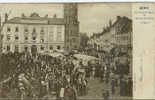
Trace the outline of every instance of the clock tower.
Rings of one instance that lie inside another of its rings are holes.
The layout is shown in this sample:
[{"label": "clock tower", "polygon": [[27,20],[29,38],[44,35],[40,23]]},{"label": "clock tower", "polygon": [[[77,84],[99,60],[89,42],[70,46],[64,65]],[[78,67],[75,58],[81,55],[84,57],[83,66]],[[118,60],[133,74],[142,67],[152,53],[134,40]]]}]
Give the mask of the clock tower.
[{"label": "clock tower", "polygon": [[65,29],[65,50],[69,51],[73,50],[78,49],[80,44],[79,29],[78,13],[78,4],[76,3],[67,3],[65,4],[64,5],[64,13]]}]

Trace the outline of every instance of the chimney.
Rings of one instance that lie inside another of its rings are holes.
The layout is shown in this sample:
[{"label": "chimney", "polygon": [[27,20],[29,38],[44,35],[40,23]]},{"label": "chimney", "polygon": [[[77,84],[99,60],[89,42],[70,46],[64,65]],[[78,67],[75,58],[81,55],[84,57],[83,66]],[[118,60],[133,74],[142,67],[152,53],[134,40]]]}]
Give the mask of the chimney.
[{"label": "chimney", "polygon": [[8,15],[9,14],[5,13],[5,22],[9,21],[8,20]]}]

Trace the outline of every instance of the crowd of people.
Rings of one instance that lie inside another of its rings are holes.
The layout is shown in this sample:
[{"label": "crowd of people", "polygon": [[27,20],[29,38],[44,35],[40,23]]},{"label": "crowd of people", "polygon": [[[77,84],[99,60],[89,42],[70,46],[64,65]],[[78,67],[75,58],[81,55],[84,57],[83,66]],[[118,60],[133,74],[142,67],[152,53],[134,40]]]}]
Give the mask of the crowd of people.
[{"label": "crowd of people", "polygon": [[[92,77],[95,78],[99,78],[102,82],[109,83],[110,81],[111,86],[112,94],[115,94],[116,88],[116,87],[120,86],[120,95],[126,95],[127,92],[129,96],[132,95],[132,89],[127,87],[131,86],[132,82],[131,78],[127,78],[126,80],[125,75],[129,74],[129,64],[126,64],[125,67],[118,62],[113,63],[109,62],[110,58],[98,61],[95,61],[95,65],[90,62],[89,61],[87,66],[84,65],[82,59],[78,59],[71,54],[72,55],[66,55],[62,56],[54,57],[47,55],[40,54],[20,53],[8,53],[6,54],[2,54],[0,58],[0,93],[0,97],[3,98],[35,98],[35,99],[44,97],[47,95],[51,95],[55,96],[60,99],[65,100],[75,100],[79,96],[83,96],[87,95],[88,91],[87,86],[89,83],[88,79]],[[106,93],[103,93],[103,96],[108,95],[109,92],[106,91]],[[117,74],[119,77],[115,77]],[[113,61],[114,62],[114,58]]]}]

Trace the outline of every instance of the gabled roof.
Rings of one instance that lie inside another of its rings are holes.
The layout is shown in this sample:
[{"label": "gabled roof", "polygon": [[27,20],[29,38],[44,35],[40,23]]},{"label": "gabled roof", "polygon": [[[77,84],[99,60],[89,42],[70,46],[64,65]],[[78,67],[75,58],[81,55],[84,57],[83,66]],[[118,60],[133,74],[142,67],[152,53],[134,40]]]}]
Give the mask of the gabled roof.
[{"label": "gabled roof", "polygon": [[59,24],[57,25],[61,24],[59,25],[65,24],[64,19],[62,18],[54,18],[40,17],[15,17],[11,19],[4,23],[8,23],[21,24],[45,24],[49,25],[47,24],[52,25],[54,25],[57,24],[55,25]]}]

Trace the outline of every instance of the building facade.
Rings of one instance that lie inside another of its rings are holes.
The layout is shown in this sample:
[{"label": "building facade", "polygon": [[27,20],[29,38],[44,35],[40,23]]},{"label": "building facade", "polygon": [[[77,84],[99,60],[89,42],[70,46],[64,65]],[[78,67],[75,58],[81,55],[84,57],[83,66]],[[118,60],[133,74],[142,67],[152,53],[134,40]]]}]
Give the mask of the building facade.
[{"label": "building facade", "polygon": [[122,49],[122,51],[124,51],[129,50],[131,53],[132,43],[132,21],[126,17],[122,17],[118,16],[117,17],[116,21],[112,24],[113,23],[109,24],[109,26],[106,32],[102,33],[94,34],[94,36],[88,41],[88,45],[89,45],[93,48],[94,48],[98,51],[105,51],[110,52],[112,48],[118,47]]},{"label": "building facade", "polygon": [[77,15],[78,7],[77,9],[77,4],[64,4],[64,18],[57,18],[55,14],[52,19],[47,16],[43,17],[38,16],[40,15],[36,13],[32,13],[29,17],[23,15],[20,17],[16,17],[8,20],[6,15],[5,21],[3,24],[1,32],[2,36],[3,34],[2,45],[2,51],[5,52],[24,52],[22,51],[29,52],[40,52],[38,53],[47,52],[51,52],[57,50],[65,50],[69,51],[75,48],[78,48],[79,46],[79,41],[78,43],[79,37],[79,27],[78,20],[76,16],[79,16]]},{"label": "building facade", "polygon": [[123,52],[129,52],[127,53],[132,54],[131,50],[132,52],[132,20],[128,19],[127,17],[123,17],[117,16],[117,20],[113,25],[111,28],[110,33],[111,31],[112,37],[112,41],[113,39],[112,44],[113,44],[118,47],[122,49],[120,50]]}]

